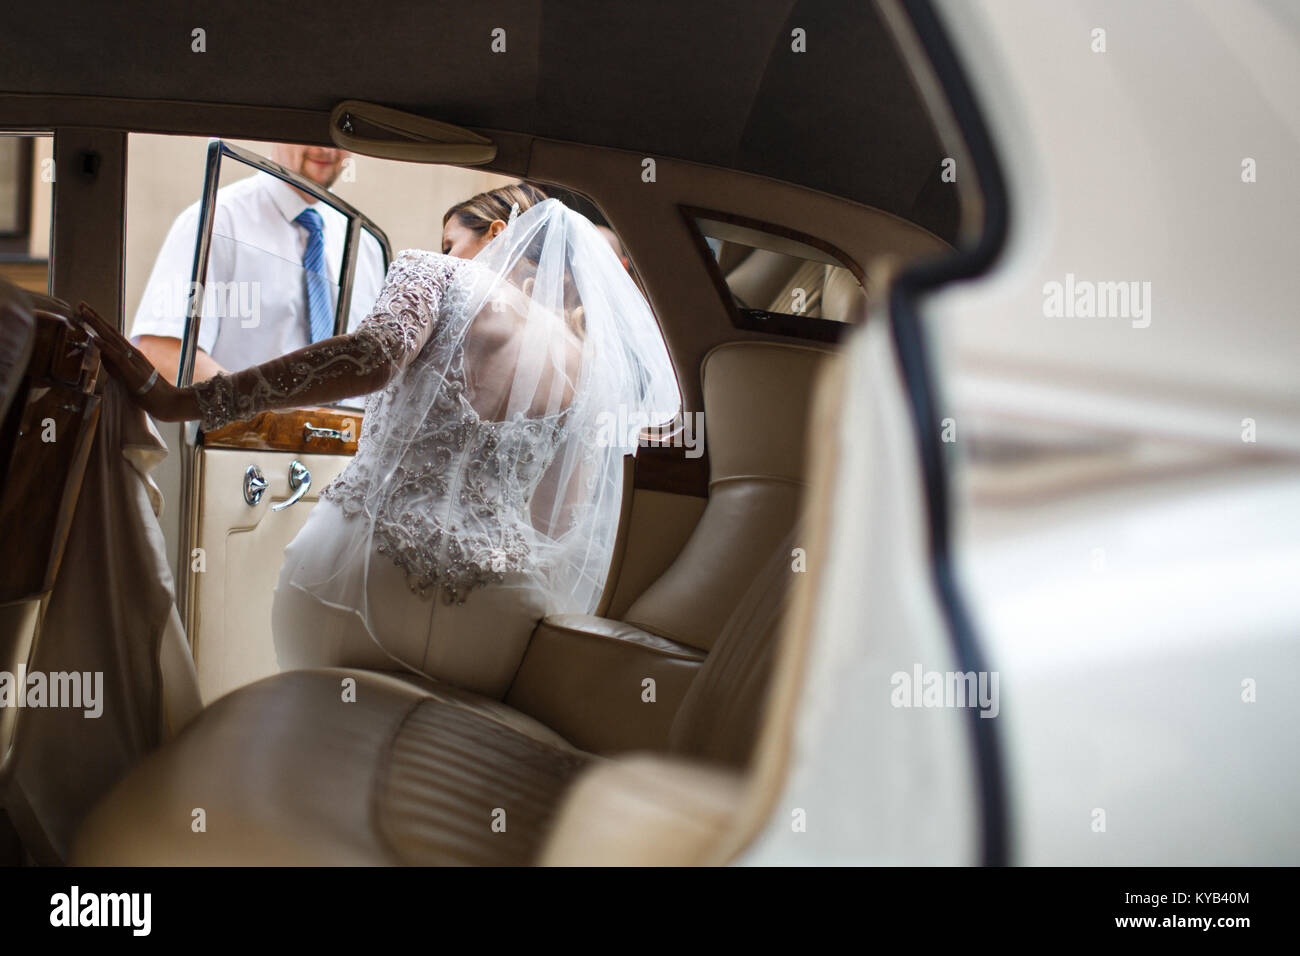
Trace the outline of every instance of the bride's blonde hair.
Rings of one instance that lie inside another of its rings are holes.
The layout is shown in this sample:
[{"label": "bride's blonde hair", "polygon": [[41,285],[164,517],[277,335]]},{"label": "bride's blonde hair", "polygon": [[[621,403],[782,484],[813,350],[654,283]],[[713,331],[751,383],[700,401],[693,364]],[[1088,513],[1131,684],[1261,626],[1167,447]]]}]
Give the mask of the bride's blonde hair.
[{"label": "bride's blonde hair", "polygon": [[[481,237],[486,234],[492,222],[498,220],[509,221],[512,209],[517,204],[519,214],[549,198],[542,190],[528,183],[519,182],[480,193],[449,208],[444,215],[443,226],[455,216],[459,224]],[[565,321],[572,332],[580,338],[585,337],[585,314],[581,304],[565,308]],[[566,276],[565,299],[576,297],[571,277]],[[525,295],[531,294],[533,279],[525,279],[522,290]]]}]

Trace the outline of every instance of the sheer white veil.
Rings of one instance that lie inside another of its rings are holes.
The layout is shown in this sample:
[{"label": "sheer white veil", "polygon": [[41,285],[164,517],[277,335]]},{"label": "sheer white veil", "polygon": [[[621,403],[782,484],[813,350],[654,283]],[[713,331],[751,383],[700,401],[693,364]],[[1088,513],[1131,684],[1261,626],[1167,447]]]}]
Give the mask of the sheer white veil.
[{"label": "sheer white veil", "polygon": [[[419,353],[386,389],[369,397],[357,460],[365,483],[364,520],[353,519],[337,553],[299,572],[292,582],[329,604],[356,610],[381,646],[367,585],[377,551],[418,566],[421,557],[452,568],[452,580],[519,570],[519,554],[549,613],[592,613],[605,585],[621,511],[623,456],[635,453],[641,427],[669,422],[680,409],[680,394],[660,330],[643,296],[604,237],[589,220],[552,197],[519,214],[472,260],[456,261],[455,278],[443,289],[435,328]],[[513,504],[517,517],[503,537],[497,518],[502,499]],[[469,588],[453,596],[438,580],[423,584],[470,603],[483,597]],[[380,514],[400,516],[399,522],[378,522]]]}]

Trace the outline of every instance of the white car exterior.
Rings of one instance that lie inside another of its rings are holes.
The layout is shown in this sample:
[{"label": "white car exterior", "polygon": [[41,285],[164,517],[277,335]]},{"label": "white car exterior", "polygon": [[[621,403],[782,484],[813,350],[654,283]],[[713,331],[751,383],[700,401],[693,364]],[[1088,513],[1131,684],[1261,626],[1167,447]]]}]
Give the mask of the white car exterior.
[{"label": "white car exterior", "polygon": [[[952,285],[920,302],[951,464],[952,538],[958,588],[998,691],[996,725],[1006,825],[1005,860],[1021,864],[1297,864],[1300,860],[1300,246],[1300,107],[1300,8],[1282,1],[1131,3],[944,0],[936,5],[992,133],[1010,194],[1009,234],[1001,256],[981,279]],[[957,669],[929,566],[923,476],[902,380],[883,311],[847,347],[848,383],[825,577],[785,791],[744,863],[974,863],[983,860],[980,776],[969,709],[894,706],[894,674]]]}]

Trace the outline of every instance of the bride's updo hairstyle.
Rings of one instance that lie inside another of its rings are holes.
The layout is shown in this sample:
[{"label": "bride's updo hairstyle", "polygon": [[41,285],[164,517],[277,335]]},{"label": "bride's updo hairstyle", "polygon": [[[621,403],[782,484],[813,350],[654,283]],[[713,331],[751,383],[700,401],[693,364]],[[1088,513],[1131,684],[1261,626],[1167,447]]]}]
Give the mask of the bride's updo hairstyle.
[{"label": "bride's updo hairstyle", "polygon": [[[519,214],[549,198],[539,188],[527,183],[516,183],[481,193],[453,206],[444,215],[443,226],[455,216],[459,224],[481,237],[486,235],[492,222],[498,220],[509,222],[512,208],[517,202]],[[570,329],[581,338],[585,333],[585,317],[583,307],[573,302],[565,310],[565,320]],[[566,282],[566,299],[576,299],[576,292],[571,281]],[[530,295],[533,281],[530,276],[520,285],[525,295]],[[536,265],[538,253],[529,250],[523,257]]]},{"label": "bride's updo hairstyle", "polygon": [[498,220],[508,222],[514,204],[518,202],[518,211],[522,213],[534,205],[548,198],[541,190],[527,183],[516,183],[478,194],[449,208],[444,215],[443,226],[454,216],[461,225],[481,237],[486,234],[492,222]]}]

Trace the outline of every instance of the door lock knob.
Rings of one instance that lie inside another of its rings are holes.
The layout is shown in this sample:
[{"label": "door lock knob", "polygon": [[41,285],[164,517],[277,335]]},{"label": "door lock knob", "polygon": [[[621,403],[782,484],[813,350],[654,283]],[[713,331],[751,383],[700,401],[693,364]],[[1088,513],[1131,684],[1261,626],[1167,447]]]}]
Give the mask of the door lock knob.
[{"label": "door lock knob", "polygon": [[268,485],[262,472],[256,465],[250,465],[246,470],[243,483],[243,492],[245,500],[250,506],[256,506],[259,502]]}]

